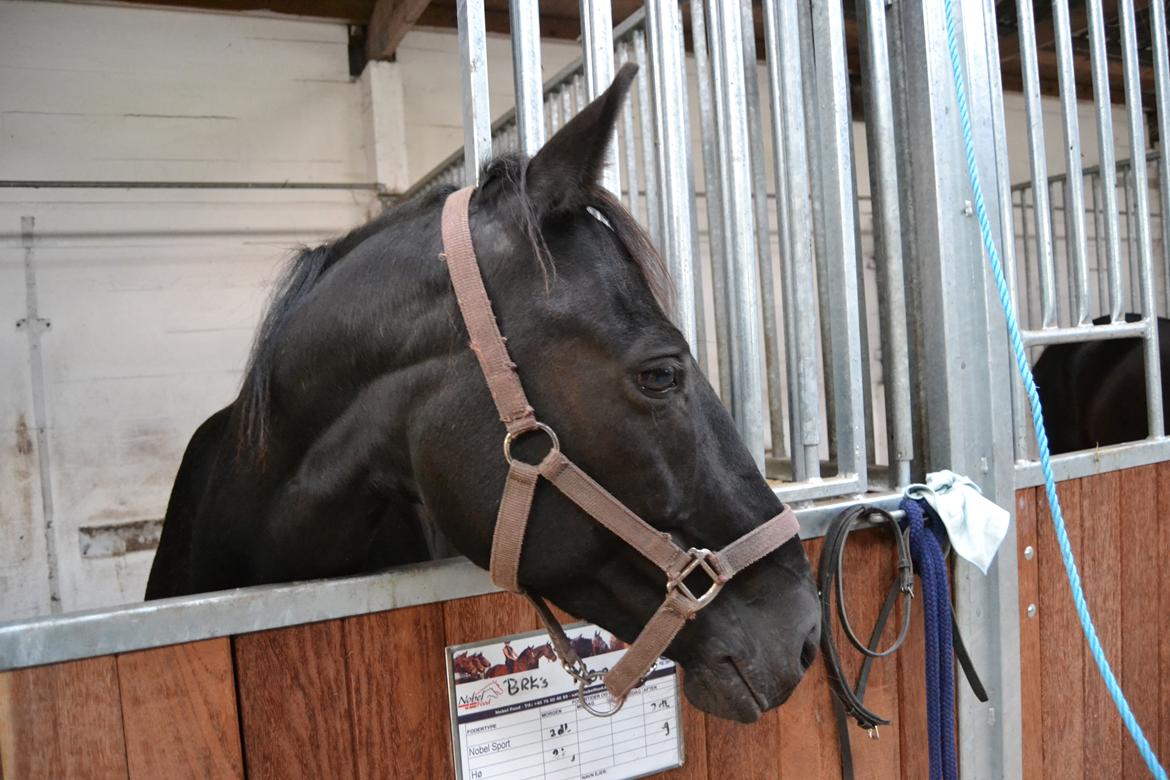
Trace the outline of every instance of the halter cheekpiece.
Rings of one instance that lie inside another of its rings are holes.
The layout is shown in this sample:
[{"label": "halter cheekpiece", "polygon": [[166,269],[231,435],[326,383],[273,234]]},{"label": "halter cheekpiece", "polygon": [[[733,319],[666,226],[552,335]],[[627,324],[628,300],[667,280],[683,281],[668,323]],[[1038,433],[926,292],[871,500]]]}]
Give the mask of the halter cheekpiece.
[{"label": "halter cheekpiece", "polygon": [[[481,275],[470,234],[468,207],[475,188],[467,187],[449,195],[442,211],[442,236],[445,259],[469,338],[506,431],[502,451],[509,468],[493,536],[490,564],[492,580],[501,588],[528,596],[537,608],[567,672],[578,681],[580,703],[596,716],[614,714],[632,689],[638,686],[688,620],[712,601],[732,577],[797,535],[799,526],[790,507],[719,551],[679,548],[668,534],[654,529],[582,471],[562,453],[559,440],[550,427],[536,420],[497,324]],[[665,600],[618,663],[606,673],[589,670],[572,647],[563,629],[541,597],[525,593],[518,582],[520,558],[536,486],[541,477],[548,481],[575,504],[662,570],[665,576]],[[551,448],[539,464],[529,464],[512,457],[511,446],[516,439],[538,430],[550,440]],[[586,687],[600,680],[618,703],[614,709],[600,712],[585,701]],[[711,580],[705,592],[696,596],[683,581],[699,570]]]}]

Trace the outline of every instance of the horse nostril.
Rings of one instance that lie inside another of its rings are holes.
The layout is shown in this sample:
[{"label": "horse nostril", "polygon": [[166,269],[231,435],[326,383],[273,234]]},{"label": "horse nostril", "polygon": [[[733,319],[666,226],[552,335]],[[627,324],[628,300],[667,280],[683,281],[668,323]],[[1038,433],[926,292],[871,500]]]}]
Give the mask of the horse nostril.
[{"label": "horse nostril", "polygon": [[811,635],[804,642],[800,656],[800,660],[802,671],[806,671],[815,659],[818,647],[815,639]]}]

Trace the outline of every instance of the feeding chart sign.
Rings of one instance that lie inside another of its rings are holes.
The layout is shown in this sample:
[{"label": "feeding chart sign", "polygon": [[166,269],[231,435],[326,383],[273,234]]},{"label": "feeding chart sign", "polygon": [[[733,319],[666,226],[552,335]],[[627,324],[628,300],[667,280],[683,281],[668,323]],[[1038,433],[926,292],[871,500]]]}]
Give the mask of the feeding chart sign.
[{"label": "feeding chart sign", "polygon": [[[678,677],[675,663],[661,657],[641,687],[634,690],[616,715],[602,718],[591,714],[579,703],[577,682],[562,668],[546,632],[539,631],[447,648],[448,683],[451,694],[454,763],[459,780],[529,779],[582,780],[589,778],[627,780],[682,765],[684,756],[680,722]],[[591,670],[611,669],[627,650],[607,632],[587,623],[565,628],[575,648]],[[589,706],[600,711],[612,710],[613,702],[599,681],[585,690]]]}]

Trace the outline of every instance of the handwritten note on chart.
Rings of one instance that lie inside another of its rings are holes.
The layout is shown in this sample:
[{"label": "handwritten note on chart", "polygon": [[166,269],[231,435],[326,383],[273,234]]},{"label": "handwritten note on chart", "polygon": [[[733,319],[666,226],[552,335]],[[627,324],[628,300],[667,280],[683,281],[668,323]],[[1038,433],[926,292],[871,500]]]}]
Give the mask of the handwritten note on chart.
[{"label": "handwritten note on chart", "polygon": [[[642,686],[631,693],[621,710],[612,717],[596,717],[579,705],[577,683],[561,666],[546,633],[540,631],[447,648],[447,663],[451,696],[454,761],[459,780],[535,780],[542,777],[557,780],[584,780],[588,778],[627,780],[682,765],[683,757],[677,669],[671,660],[660,659]],[[610,669],[625,652],[624,645],[594,625],[579,624],[566,628],[575,648],[592,670]],[[603,712],[612,708],[611,699],[599,683],[586,690],[590,706]]]}]

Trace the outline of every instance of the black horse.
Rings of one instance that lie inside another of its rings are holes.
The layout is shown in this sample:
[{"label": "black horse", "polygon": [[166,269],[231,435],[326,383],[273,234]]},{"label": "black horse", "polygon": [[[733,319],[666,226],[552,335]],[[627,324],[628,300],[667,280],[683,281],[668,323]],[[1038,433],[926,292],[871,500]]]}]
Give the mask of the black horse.
[{"label": "black horse", "polygon": [[[292,265],[261,326],[240,395],[197,430],[180,465],[146,597],[155,598],[262,583],[353,574],[428,557],[415,506],[421,506],[458,550],[485,568],[506,468],[501,449],[504,431],[473,353],[442,259],[440,212],[447,190],[404,205],[332,244],[302,252]],[[661,262],[633,218],[597,183],[615,121],[635,69],[627,67],[609,90],[564,127],[531,159],[506,155],[487,165],[470,207],[471,231],[489,295],[532,404],[560,436],[565,453],[639,515],[687,547],[721,548],[782,510],[654,291],[665,289]],[[749,722],[787,699],[814,655],[819,631],[817,595],[803,547],[795,538],[732,580],[718,599],[689,622],[666,653],[686,669],[686,693],[697,706],[723,717]],[[662,573],[548,485],[538,487],[519,576],[525,588],[631,642],[663,600]]]},{"label": "black horse", "polygon": [[[1051,453],[1057,454],[1143,439],[1148,435],[1147,405],[1143,341],[1140,337],[1055,345],[1045,348],[1032,370],[1042,402]],[[1163,379],[1162,401],[1164,410],[1170,402],[1170,320],[1159,318],[1158,325],[1161,371]],[[1093,319],[1094,325],[1108,324],[1108,316]],[[1126,314],[1126,322],[1140,321],[1140,315]]]}]

